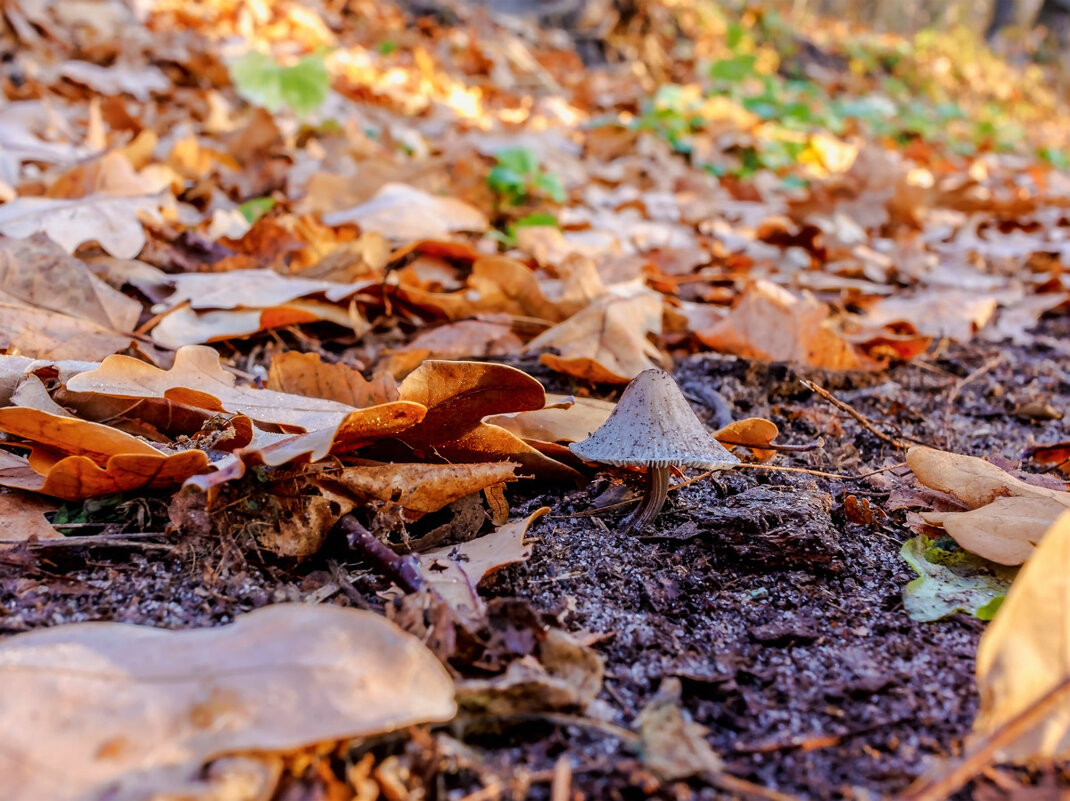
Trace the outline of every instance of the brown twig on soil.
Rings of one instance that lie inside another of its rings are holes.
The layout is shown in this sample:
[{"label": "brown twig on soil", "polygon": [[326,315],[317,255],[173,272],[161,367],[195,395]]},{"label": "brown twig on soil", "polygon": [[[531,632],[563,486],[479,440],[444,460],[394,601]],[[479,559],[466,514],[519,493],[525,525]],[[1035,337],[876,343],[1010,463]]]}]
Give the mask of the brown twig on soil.
[{"label": "brown twig on soil", "polygon": [[834,406],[850,415],[862,426],[880,439],[897,448],[906,449],[910,447],[909,443],[883,433],[863,414],[844,402],[836,398],[830,393],[816,384],[806,379],[800,379],[800,383],[826,400]]},{"label": "brown twig on soil", "polygon": [[146,550],[169,550],[175,547],[170,543],[153,543],[146,540],[168,536],[166,532],[139,532],[127,534],[107,534],[76,536],[32,541],[13,539],[0,539],[0,546],[23,545],[33,550],[44,550],[81,547],[139,548]]},{"label": "brown twig on soil", "polygon": [[974,381],[981,376],[1002,364],[1006,358],[1005,354],[1000,354],[979,367],[962,379],[956,383],[950,392],[947,399],[947,409],[953,406],[963,388]]},{"label": "brown twig on soil", "polygon": [[1070,698],[1070,676],[1062,680],[966,753],[963,758],[942,775],[920,780],[898,797],[897,801],[941,801],[949,797],[987,767],[1000,749],[1011,744],[1036,725],[1055,708]]},{"label": "brown twig on soil", "polygon": [[341,517],[337,525],[346,535],[350,548],[373,564],[383,573],[407,592],[418,592],[425,582],[417,561],[411,556],[405,556],[398,554],[368,531],[351,513]]}]

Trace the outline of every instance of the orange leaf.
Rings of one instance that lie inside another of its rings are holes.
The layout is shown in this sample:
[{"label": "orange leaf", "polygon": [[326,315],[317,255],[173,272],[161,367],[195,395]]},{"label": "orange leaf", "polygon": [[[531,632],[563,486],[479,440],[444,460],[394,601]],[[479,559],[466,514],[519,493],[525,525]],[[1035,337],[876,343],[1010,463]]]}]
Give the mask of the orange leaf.
[{"label": "orange leaf", "polygon": [[491,414],[542,408],[545,401],[545,391],[538,381],[520,370],[504,365],[462,361],[458,362],[429,360],[412,372],[399,386],[400,399],[423,404],[428,410],[423,422],[406,432],[404,441],[426,445],[454,439],[478,425],[483,417]]}]

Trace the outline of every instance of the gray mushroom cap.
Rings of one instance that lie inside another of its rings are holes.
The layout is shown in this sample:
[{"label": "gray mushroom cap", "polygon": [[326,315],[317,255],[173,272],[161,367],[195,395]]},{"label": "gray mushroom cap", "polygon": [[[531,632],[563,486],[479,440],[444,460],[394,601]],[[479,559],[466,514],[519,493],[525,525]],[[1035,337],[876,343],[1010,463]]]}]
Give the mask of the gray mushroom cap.
[{"label": "gray mushroom cap", "polygon": [[617,466],[640,466],[659,467],[686,466],[711,470],[722,469],[738,463],[739,459],[720,444],[696,416],[672,376],[661,369],[653,368],[642,372],[627,386],[613,411],[603,424],[585,440],[569,445],[572,452],[584,460]]}]

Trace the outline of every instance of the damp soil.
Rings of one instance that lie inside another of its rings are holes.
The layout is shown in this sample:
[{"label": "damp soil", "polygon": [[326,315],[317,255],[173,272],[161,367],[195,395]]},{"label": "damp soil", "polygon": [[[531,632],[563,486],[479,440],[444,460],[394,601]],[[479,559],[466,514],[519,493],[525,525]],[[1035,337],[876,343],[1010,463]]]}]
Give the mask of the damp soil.
[{"label": "damp soil", "polygon": [[[934,761],[958,753],[977,708],[973,660],[983,624],[961,613],[935,623],[914,623],[902,609],[902,587],[914,577],[898,551],[912,535],[903,510],[892,508],[888,473],[862,480],[740,468],[673,491],[661,517],[637,535],[623,535],[616,524],[625,510],[599,511],[592,505],[628,495],[618,479],[599,475],[584,489],[522,485],[511,494],[514,517],[545,505],[552,509],[529,530],[537,540],[530,561],[501,570],[486,589],[489,596],[520,598],[558,626],[590,637],[605,661],[606,677],[597,704],[599,721],[546,716],[488,730],[458,727],[389,738],[374,745],[380,754],[399,753],[423,771],[427,798],[460,798],[498,781],[499,797],[549,798],[554,763],[565,753],[572,763],[572,798],[727,798],[700,780],[664,785],[643,768],[631,744],[619,739],[613,726],[628,728],[667,677],[681,680],[683,709],[702,726],[732,775],[803,798],[877,798],[899,793]],[[1029,343],[950,345],[924,359],[871,374],[820,373],[708,354],[679,358],[675,376],[701,418],[713,428],[730,418],[765,416],[780,425],[782,442],[824,444],[812,450],[779,455],[775,463],[853,477],[898,464],[904,453],[811,391],[800,379],[811,379],[870,420],[885,435],[1040,471],[1022,457],[1031,444],[1066,439],[1068,426],[1048,412],[1070,412],[1070,319],[1045,320]],[[196,542],[176,531],[170,538],[134,537],[165,523],[166,497],[98,511],[93,545],[19,549],[0,554],[0,636],[73,621],[113,620],[175,628],[224,624],[244,612],[273,602],[311,600],[381,608],[382,581],[371,568],[330,547],[319,557],[295,566],[231,544]],[[1070,777],[990,774],[961,791],[960,798],[1011,798],[1033,782],[1070,786]],[[281,798],[327,798],[317,780],[306,776],[287,782]],[[567,384],[532,361],[520,365],[555,390],[613,394]],[[861,499],[874,511],[864,523],[844,509]],[[105,546],[104,536],[130,537]]]}]

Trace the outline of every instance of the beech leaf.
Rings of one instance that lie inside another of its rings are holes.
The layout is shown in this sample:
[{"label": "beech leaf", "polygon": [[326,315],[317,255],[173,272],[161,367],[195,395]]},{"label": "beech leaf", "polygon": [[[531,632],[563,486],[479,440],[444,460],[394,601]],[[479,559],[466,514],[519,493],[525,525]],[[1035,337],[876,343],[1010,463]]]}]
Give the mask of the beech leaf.
[{"label": "beech leaf", "polygon": [[[1058,518],[1043,537],[1034,554],[1020,571],[998,613],[983,635],[977,653],[976,672],[982,703],[973,727],[980,734],[991,734],[1036,702],[1057,685],[1070,679],[1070,569],[1070,514],[1069,510]],[[1041,759],[1056,760],[1070,758],[1070,705],[1065,702],[1052,707],[1043,721],[1003,750],[1000,759],[1024,762]]]},{"label": "beech leaf", "polygon": [[377,734],[417,723],[449,720],[454,715],[453,682],[436,658],[417,640],[373,612],[329,606],[275,605],[242,616],[232,625],[210,629],[171,631],[114,623],[77,623],[16,635],[0,642],[0,671],[6,691],[0,695],[0,741],[7,801],[84,801],[103,797],[152,798],[196,777],[205,763],[228,752],[292,750],[324,741]]}]

